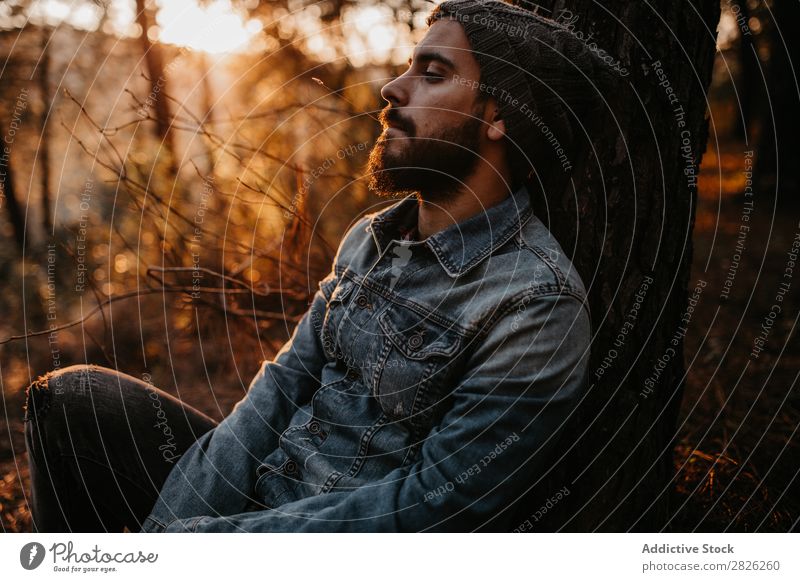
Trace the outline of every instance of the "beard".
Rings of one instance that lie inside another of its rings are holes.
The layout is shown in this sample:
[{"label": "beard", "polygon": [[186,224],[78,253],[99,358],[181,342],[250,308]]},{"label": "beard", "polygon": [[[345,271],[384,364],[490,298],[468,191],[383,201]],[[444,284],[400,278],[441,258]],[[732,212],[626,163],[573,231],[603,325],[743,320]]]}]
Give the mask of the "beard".
[{"label": "beard", "polygon": [[385,132],[380,135],[370,153],[367,170],[369,174],[369,188],[384,197],[403,196],[414,193],[424,201],[446,202],[459,188],[475,169],[478,159],[480,131],[483,123],[479,116],[469,116],[461,126],[444,128],[432,135],[418,137],[413,123],[397,116],[396,112],[388,108],[381,112],[381,121],[385,123],[387,119],[399,124],[403,132],[399,137],[388,137]]}]

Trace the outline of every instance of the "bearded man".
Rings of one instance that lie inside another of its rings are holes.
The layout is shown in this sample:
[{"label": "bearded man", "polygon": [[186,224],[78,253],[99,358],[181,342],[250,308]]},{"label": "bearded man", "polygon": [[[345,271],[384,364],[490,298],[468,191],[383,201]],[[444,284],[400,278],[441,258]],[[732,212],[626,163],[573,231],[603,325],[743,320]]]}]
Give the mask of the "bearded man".
[{"label": "bearded man", "polygon": [[[585,392],[591,330],[584,285],[568,257],[534,210],[533,202],[568,184],[571,168],[590,148],[582,118],[601,98],[592,86],[603,65],[559,22],[499,1],[447,0],[428,16],[429,31],[415,48],[404,73],[383,86],[382,132],[370,154],[368,178],[376,193],[401,198],[384,210],[358,218],[343,238],[331,269],[290,338],[273,360],[264,362],[245,396],[219,424],[143,381],[96,366],[71,367],[42,378],[28,390],[26,436],[31,462],[34,525],[41,531],[141,529],[146,532],[443,531],[510,530],[528,516],[515,514],[516,504],[571,443],[564,427]],[[155,408],[164,420],[160,429],[152,429]]]}]

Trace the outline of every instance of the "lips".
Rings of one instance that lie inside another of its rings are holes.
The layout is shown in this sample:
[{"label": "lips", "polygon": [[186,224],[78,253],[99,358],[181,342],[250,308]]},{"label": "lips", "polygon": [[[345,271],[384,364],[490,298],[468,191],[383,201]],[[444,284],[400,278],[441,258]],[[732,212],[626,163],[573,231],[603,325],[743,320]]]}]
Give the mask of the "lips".
[{"label": "lips", "polygon": [[404,125],[393,119],[386,119],[385,122],[385,126],[388,128],[394,129],[406,132]]},{"label": "lips", "polygon": [[389,110],[384,110],[381,116],[381,121],[383,122],[385,131],[388,131],[389,129],[393,129],[397,131],[405,133],[410,133],[403,122],[402,124],[396,116],[398,111],[392,111],[392,114],[388,113]]}]

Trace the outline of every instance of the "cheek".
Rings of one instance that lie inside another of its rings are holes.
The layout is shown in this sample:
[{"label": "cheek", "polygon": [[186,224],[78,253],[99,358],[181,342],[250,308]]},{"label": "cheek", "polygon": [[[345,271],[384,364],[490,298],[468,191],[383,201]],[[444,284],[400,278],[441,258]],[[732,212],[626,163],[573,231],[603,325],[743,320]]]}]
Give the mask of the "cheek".
[{"label": "cheek", "polygon": [[441,131],[463,126],[475,117],[482,113],[476,110],[472,101],[454,101],[451,99],[432,102],[423,121],[418,124],[419,128],[424,129],[430,133],[440,133]]},{"label": "cheek", "polygon": [[413,121],[418,136],[432,135],[439,129],[452,121],[449,119],[452,115],[449,110],[454,108],[449,100],[440,95],[434,95],[432,89],[423,87],[416,96],[417,98],[411,103],[412,109],[409,116]]},{"label": "cheek", "polygon": [[466,120],[464,116],[453,113],[444,109],[431,109],[424,119],[417,121],[416,126],[416,137],[427,137],[436,138],[453,131],[454,129],[462,126]]},{"label": "cheek", "polygon": [[435,102],[430,104],[426,105],[424,109],[420,109],[414,119],[416,134],[419,137],[438,135],[445,128],[457,122],[453,119],[453,115],[449,110],[448,106],[440,102]]}]

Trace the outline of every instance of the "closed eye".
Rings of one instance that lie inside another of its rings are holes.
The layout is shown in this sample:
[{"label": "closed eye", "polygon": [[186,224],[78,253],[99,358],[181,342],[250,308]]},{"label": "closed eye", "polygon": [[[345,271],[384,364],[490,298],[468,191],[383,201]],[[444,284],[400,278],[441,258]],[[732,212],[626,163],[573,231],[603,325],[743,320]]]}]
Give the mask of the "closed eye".
[{"label": "closed eye", "polygon": [[436,82],[444,80],[444,76],[431,72],[427,71],[422,74],[425,78],[426,82]]}]

